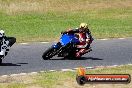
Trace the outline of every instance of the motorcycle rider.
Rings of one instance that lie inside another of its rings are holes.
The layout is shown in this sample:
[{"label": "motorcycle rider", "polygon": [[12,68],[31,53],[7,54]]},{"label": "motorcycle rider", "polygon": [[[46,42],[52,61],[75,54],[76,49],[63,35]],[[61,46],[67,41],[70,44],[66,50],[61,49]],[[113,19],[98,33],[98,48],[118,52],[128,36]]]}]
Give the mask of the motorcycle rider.
[{"label": "motorcycle rider", "polygon": [[[0,44],[3,45],[3,43],[7,45],[9,47],[10,47],[16,42],[16,38],[12,37],[6,37],[4,30],[0,30],[0,40],[4,42]],[[9,42],[9,44],[6,43]]]},{"label": "motorcycle rider", "polygon": [[76,57],[80,57],[84,54],[93,50],[90,48],[90,44],[92,43],[93,39],[90,31],[88,27],[88,24],[86,23],[81,23],[79,27],[80,28],[73,29],[69,29],[66,31],[64,32],[70,32],[74,33],[78,35],[79,43],[78,45],[77,43],[77,48],[81,48],[80,49],[76,54]]}]

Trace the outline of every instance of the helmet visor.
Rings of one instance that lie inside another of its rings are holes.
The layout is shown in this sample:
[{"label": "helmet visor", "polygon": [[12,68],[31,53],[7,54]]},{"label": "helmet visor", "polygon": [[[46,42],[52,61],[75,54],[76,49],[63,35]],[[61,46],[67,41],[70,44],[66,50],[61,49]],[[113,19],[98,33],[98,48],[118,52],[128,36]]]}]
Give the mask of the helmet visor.
[{"label": "helmet visor", "polygon": [[79,32],[84,32],[88,29],[87,28],[81,27],[79,30]]}]

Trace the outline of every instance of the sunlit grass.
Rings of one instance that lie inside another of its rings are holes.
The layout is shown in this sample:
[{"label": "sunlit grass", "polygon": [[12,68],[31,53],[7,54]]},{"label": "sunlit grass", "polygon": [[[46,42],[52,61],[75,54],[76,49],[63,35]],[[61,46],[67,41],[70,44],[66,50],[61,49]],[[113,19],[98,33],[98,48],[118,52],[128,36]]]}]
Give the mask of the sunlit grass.
[{"label": "sunlit grass", "polygon": [[[77,71],[72,72],[68,71],[69,72],[62,72],[59,71],[55,72],[44,72],[36,74],[20,76],[16,76],[1,78],[0,76],[0,88],[63,88],[67,87],[74,88],[80,88],[80,86],[76,83],[76,79]],[[90,69],[86,70],[86,74],[128,74],[132,75],[132,66],[130,65],[125,65],[123,66],[114,67],[106,68],[102,68]],[[99,85],[93,84],[86,84],[82,87],[85,88],[90,88],[94,86],[97,86],[97,88],[101,88],[103,87],[108,88],[106,87],[121,88],[131,88],[131,85],[132,83],[128,84],[97,84]]]},{"label": "sunlit grass", "polygon": [[3,28],[6,32],[8,36],[14,36],[17,38],[17,42],[29,41],[54,41],[58,39],[62,30],[65,30],[69,28],[76,28],[82,22],[87,22],[91,31],[94,38],[103,38],[132,37],[132,24],[131,26],[132,20],[132,5],[130,4],[132,1],[130,0],[77,0],[79,1],[73,0],[36,0],[38,1],[30,0],[0,0],[0,7],[1,11],[0,16],[0,28]]}]

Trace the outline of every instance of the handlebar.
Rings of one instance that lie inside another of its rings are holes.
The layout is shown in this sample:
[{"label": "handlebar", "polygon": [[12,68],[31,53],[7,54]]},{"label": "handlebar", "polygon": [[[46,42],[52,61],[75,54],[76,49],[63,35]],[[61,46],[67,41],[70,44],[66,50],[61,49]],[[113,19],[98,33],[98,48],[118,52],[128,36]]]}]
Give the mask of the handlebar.
[{"label": "handlebar", "polygon": [[61,32],[61,34],[75,34],[73,32],[69,32],[63,31],[65,32]]},{"label": "handlebar", "polygon": [[67,34],[67,32],[62,31],[61,34]]}]

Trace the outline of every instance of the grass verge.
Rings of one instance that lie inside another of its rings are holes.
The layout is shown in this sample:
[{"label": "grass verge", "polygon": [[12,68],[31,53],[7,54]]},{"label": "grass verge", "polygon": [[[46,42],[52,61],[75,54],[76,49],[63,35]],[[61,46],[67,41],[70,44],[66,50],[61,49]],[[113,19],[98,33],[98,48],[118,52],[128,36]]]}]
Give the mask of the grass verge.
[{"label": "grass verge", "polygon": [[132,24],[131,26],[132,20],[132,4],[131,6],[132,1],[130,0],[77,0],[79,1],[73,0],[27,0],[0,0],[0,28],[4,29],[8,36],[13,36],[17,38],[17,42],[21,42],[42,41],[51,41],[56,40],[60,37],[60,32],[69,28],[76,28],[82,22],[86,22],[88,23],[94,38],[107,38],[128,37],[132,37]]},{"label": "grass verge", "polygon": [[[115,88],[132,88],[132,83],[128,84],[87,84],[83,86],[79,86],[76,82],[75,78],[76,76],[76,72],[44,72],[46,73],[31,74],[33,75],[29,74],[24,76],[20,76],[6,77],[4,78],[0,77],[0,88],[83,88],[81,87],[86,88],[112,88],[110,87]],[[107,68],[101,68],[89,70],[88,69],[87,74],[128,74],[132,75],[132,66],[130,65],[124,65],[126,66],[122,66]]]}]

